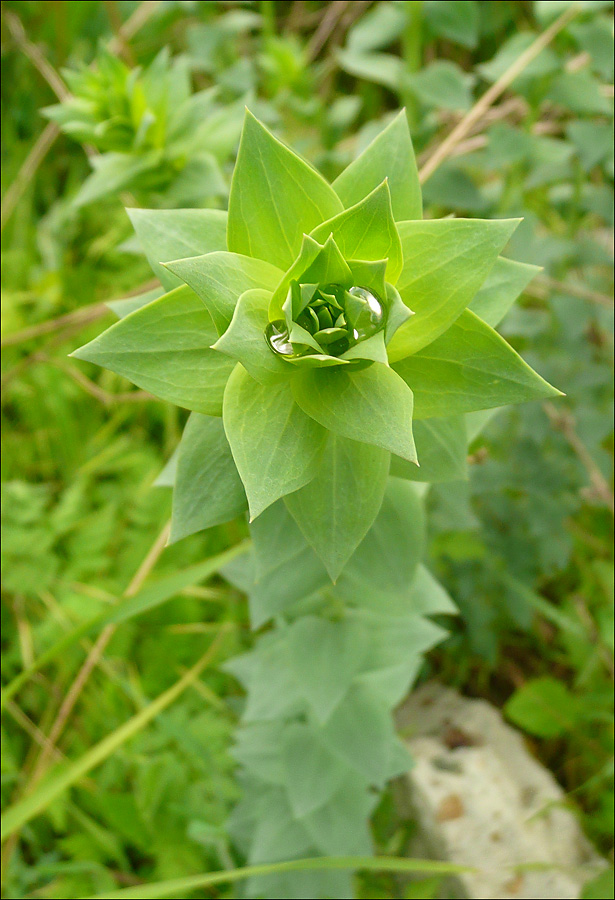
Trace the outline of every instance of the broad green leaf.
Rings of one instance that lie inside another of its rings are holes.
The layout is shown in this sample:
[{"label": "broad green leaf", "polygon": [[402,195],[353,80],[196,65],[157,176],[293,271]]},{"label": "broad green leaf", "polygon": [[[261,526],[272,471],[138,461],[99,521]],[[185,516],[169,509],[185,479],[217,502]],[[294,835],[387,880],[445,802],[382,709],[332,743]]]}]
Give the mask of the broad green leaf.
[{"label": "broad green leaf", "polygon": [[424,550],[424,512],[415,488],[411,483],[395,478],[389,478],[381,508],[372,526],[344,569],[339,579],[338,586],[361,583],[378,590],[396,593],[407,591],[413,579]]},{"label": "broad green leaf", "polygon": [[358,622],[348,618],[335,622],[312,616],[304,616],[295,622],[286,633],[289,644],[289,656],[301,694],[309,704],[319,722],[326,722],[347,693],[355,677],[363,668],[370,650],[369,631]]},{"label": "broad green leaf", "polygon": [[290,266],[300,250],[303,233],[308,233],[321,222],[331,218],[341,211],[342,205],[334,191],[319,173],[273,136],[250,112],[247,110],[230,192],[227,241],[229,251],[269,261],[284,271]]},{"label": "broad green leaf", "polygon": [[234,462],[221,418],[200,415],[195,413],[188,420],[180,443],[174,487],[172,521],[170,539],[171,544],[188,535],[233,519],[242,513],[247,507],[245,492]]},{"label": "broad green leaf", "polygon": [[400,276],[403,262],[402,249],[391,206],[391,196],[387,182],[383,181],[380,185],[355,205],[319,225],[311,231],[311,236],[322,243],[332,234],[335,241],[345,258],[370,261],[388,260],[387,267],[387,280],[394,284]]},{"label": "broad green leaf", "polygon": [[486,410],[480,410],[468,413],[464,416],[468,438],[468,445],[470,449],[473,443],[487,426],[490,421],[503,409],[497,407]]},{"label": "broad green leaf", "polygon": [[331,583],[323,565],[307,542],[282,500],[268,507],[249,527],[254,545],[254,578],[247,589],[249,600],[252,626],[256,628],[302,599]]},{"label": "broad green leaf", "polygon": [[507,702],[504,709],[508,718],[518,726],[538,737],[553,738],[563,734],[574,732],[578,722],[580,712],[578,700],[568,689],[564,683],[550,676],[530,680],[520,687]]},{"label": "broad green leaf", "polygon": [[478,41],[480,32],[480,19],[479,4],[473,0],[448,0],[444,3],[439,0],[427,0],[424,4],[424,14],[431,30],[437,35],[448,39],[455,43],[471,49],[475,47]]},{"label": "broad green leaf", "polygon": [[277,630],[261,637],[257,649],[225,662],[223,668],[235,676],[248,690],[247,702],[243,715],[243,722],[269,721],[288,714],[301,708],[303,704],[299,688],[292,669],[285,631]]},{"label": "broad green leaf", "polygon": [[99,156],[92,157],[93,172],[83,183],[73,202],[76,207],[80,208],[111,193],[120,191],[132,185],[134,181],[146,172],[156,168],[162,163],[162,156],[160,151],[155,151],[142,155],[135,155],[127,153],[106,153]]},{"label": "broad green leaf", "polygon": [[510,345],[485,323],[470,311],[465,311],[447,332],[422,351],[395,364],[394,368],[414,391],[414,415],[416,419],[449,416],[467,412],[562,395],[545,381],[527,365]]},{"label": "broad green leaf", "polygon": [[435,60],[420,70],[406,75],[405,82],[421,103],[428,107],[458,111],[464,111],[470,108],[472,101],[472,93],[471,88],[475,77],[466,73],[454,62],[446,60]]},{"label": "broad green leaf", "polygon": [[363,685],[354,685],[323,728],[323,740],[331,750],[372,784],[378,787],[383,787],[394,740],[394,731],[391,715],[379,696]]},{"label": "broad green leaf", "polygon": [[287,723],[282,720],[273,720],[264,722],[255,722],[243,725],[236,731],[234,745],[231,751],[232,756],[243,766],[250,769],[250,773],[268,784],[279,785],[284,785],[285,777],[281,749],[284,734],[287,728]]},{"label": "broad green leaf", "polygon": [[455,416],[448,418],[433,418],[413,421],[413,430],[419,467],[398,456],[393,456],[391,460],[391,475],[413,481],[434,483],[467,479],[467,454],[468,440],[464,416]]},{"label": "broad green leaf", "polygon": [[160,287],[155,287],[153,289],[140,293],[135,296],[128,297],[121,299],[105,303],[111,311],[120,319],[153,301],[159,298],[165,293],[164,288]]},{"label": "broad green leaf", "polygon": [[[269,620],[290,609],[299,601],[311,596],[324,587],[330,584],[330,580],[322,562],[311,547],[303,540],[302,545],[294,545],[294,552],[254,581],[248,591],[251,624],[253,628],[259,628]],[[253,524],[260,520],[260,516]]]},{"label": "broad green leaf", "polygon": [[392,362],[413,354],[433,341],[448,328],[468,305],[485,280],[515,228],[520,220],[441,219],[436,220],[405,222],[398,225],[403,252],[404,266],[396,287],[407,306],[416,314],[397,330],[388,347],[389,358]]},{"label": "broad green leaf", "polygon": [[94,363],[118,373],[153,395],[182,407],[209,415],[221,415],[225,385],[235,363],[210,348],[217,336],[210,316],[200,300],[190,288],[182,286],[128,315],[91,342],[73,352],[72,356]]},{"label": "broad green leaf", "polygon": [[380,590],[373,583],[368,583],[343,573],[334,589],[343,601],[359,609],[371,610],[382,619],[390,617],[395,618],[414,617],[440,614],[451,615],[456,614],[458,610],[450,597],[443,587],[423,565],[419,564],[412,579],[403,590],[389,591]]},{"label": "broad green leaf", "polygon": [[551,84],[546,98],[554,104],[579,115],[604,115],[608,116],[613,114],[613,103],[602,93],[600,81],[586,70],[572,71],[561,71],[554,79]]},{"label": "broad green leaf", "polygon": [[489,325],[495,329],[517,298],[534,277],[541,271],[539,267],[499,257],[492,268],[483,285],[467,307]]},{"label": "broad green leaf", "polygon": [[422,219],[421,192],[415,158],[405,110],[402,110],[392,121],[347,168],[343,171],[333,183],[334,189],[347,208],[359,202],[386,179],[389,185],[393,215],[396,221]]},{"label": "broad green leaf", "polygon": [[329,368],[302,370],[295,375],[291,383],[294,399],[304,411],[328,430],[354,440],[376,445],[413,462],[417,460],[412,431],[412,416],[413,400],[412,393],[403,380],[387,366],[377,363],[366,368],[352,371],[344,368]]},{"label": "broad green leaf", "polygon": [[386,2],[382,1],[374,5],[357,20],[348,31],[347,44],[348,48],[354,52],[364,52],[378,49],[387,46],[401,34],[406,23],[405,9],[396,2]]},{"label": "broad green leaf", "polygon": [[226,249],[226,229],[227,215],[225,211],[205,209],[145,209],[136,208],[127,210],[138,239],[155,274],[168,291],[182,284],[181,280],[160,264],[180,258],[195,256]]},{"label": "broad green leaf", "polygon": [[179,447],[176,448],[158,475],[153,483],[154,487],[172,488],[174,486],[176,474],[179,451]]},{"label": "broad green leaf", "polygon": [[217,350],[241,363],[251,376],[261,384],[268,384],[291,376],[294,370],[291,366],[272,351],[265,340],[265,330],[269,322],[268,312],[271,296],[271,292],[260,289],[252,289],[245,292],[240,296],[229,327],[213,346]]},{"label": "broad green leaf", "polygon": [[[201,203],[208,198],[228,196],[228,188],[219,164],[213,155],[208,152],[193,152],[186,165],[165,192],[164,197],[165,202],[177,209],[196,203]],[[226,233],[222,243],[211,249],[226,249]],[[218,210],[206,210],[214,213]]]},{"label": "broad green leaf", "polygon": [[380,84],[395,92],[400,89],[404,72],[404,63],[399,57],[391,53],[359,52],[349,49],[339,49],[336,54],[336,60],[342,69],[355,77]]},{"label": "broad green leaf", "polygon": [[[325,853],[369,854],[372,849],[369,818],[378,802],[378,795],[365,789],[365,779],[348,769],[347,765],[339,761],[344,767],[345,777],[330,801],[302,818],[302,823],[311,836],[316,850]],[[337,894],[323,893],[308,896],[324,896],[352,897],[353,891],[347,889]]]},{"label": "broad green leaf", "polygon": [[425,653],[442,641],[447,635],[446,631],[428,620],[417,616],[389,617],[383,620],[380,613],[373,611],[359,613],[365,625],[371,629],[373,637],[373,647],[371,656],[372,668],[357,679],[357,684],[367,687],[388,708],[395,707],[404,699],[421,666]]},{"label": "broad green leaf", "polygon": [[282,754],[288,798],[295,817],[301,818],[315,811],[328,802],[347,776],[347,768],[321,741],[317,730],[306,724],[297,722],[287,725],[282,739]]},{"label": "broad green leaf", "polygon": [[252,520],[271,504],[283,496],[308,484],[318,472],[326,438],[325,430],[301,410],[295,402],[288,382],[264,386],[255,381],[241,365],[237,365],[228,381],[224,397],[224,426],[238,470],[246,491]]},{"label": "broad green leaf", "polygon": [[284,498],[286,505],[308,541],[322,560],[332,580],[336,580],[348,560],[371,526],[380,508],[385,491],[391,455],[383,449],[355,441],[330,433],[317,474],[309,484]]},{"label": "broad green leaf", "polygon": [[250,532],[253,540],[255,553],[255,576],[257,580],[270,571],[291,559],[302,549],[306,546],[306,541],[300,530],[281,499],[267,508],[250,526]]},{"label": "broad green leaf", "polygon": [[[613,130],[607,122],[594,122],[581,119],[582,120],[573,120],[566,126],[566,134],[575,146],[583,168],[587,172],[599,163],[606,163],[613,158],[614,150],[614,139]],[[610,45],[613,39],[609,38]]]},{"label": "broad green leaf", "polygon": [[424,565],[419,565],[416,571],[415,577],[410,587],[408,612],[412,614],[429,616],[434,615],[456,615],[459,611],[450,596],[443,586]]},{"label": "broad green leaf", "polygon": [[167,263],[166,268],[192,288],[205,304],[213,320],[219,335],[225,331],[230,323],[240,296],[246,291],[252,289],[264,289],[272,292],[284,274],[279,270],[265,261],[223,251],[192,258],[177,259]]}]

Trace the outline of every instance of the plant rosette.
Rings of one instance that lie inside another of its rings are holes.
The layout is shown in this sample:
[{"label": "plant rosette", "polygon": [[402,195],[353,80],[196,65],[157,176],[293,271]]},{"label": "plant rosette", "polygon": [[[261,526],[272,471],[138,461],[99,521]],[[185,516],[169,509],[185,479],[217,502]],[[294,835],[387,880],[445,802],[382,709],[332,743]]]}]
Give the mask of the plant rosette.
[{"label": "plant rosette", "polygon": [[558,395],[494,329],[537,269],[500,256],[519,220],[444,219],[423,221],[420,187],[410,135],[403,110],[331,185],[247,111],[227,210],[131,210],[131,216],[139,239],[166,293],[125,302],[115,308],[124,318],[73,355],[116,371],[155,396],[193,411],[176,457],[172,540],[236,517],[248,506],[251,522],[280,499],[332,579],[336,580],[371,527],[381,507],[390,474],[414,481],[445,481],[461,477],[467,445],[464,414]]},{"label": "plant rosette", "polygon": [[83,206],[111,193],[129,189],[150,202],[159,195],[167,206],[192,203],[204,197],[227,196],[228,188],[220,166],[234,151],[241,126],[243,111],[239,103],[222,106],[218,101],[218,88],[209,88],[192,94],[189,61],[183,56],[171,58],[168,48],[163,48],[148,66],[130,69],[104,46],[100,46],[93,65],[62,72],[72,94],[61,103],[43,109],[42,113],[72,138],[98,151],[91,159],[94,171],[85,181],[73,201],[76,206]]}]

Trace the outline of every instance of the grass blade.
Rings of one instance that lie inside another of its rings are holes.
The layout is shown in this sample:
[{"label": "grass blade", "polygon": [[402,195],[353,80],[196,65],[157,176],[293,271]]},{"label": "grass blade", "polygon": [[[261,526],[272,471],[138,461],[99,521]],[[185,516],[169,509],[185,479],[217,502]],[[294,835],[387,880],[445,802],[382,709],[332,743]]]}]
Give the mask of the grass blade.
[{"label": "grass blade", "polygon": [[201,659],[170,688],[159,696],[142,710],[84,754],[78,759],[53,775],[32,793],[10,807],[2,817],[2,842],[27,822],[40,813],[64,791],[105,760],[126,741],[135,735],[168,706],[190,685],[211,662],[219,648],[222,639],[228,632],[229,628],[223,625],[217,636]]},{"label": "grass blade", "polygon": [[113,623],[119,624],[160,605],[182,590],[200,582],[216,573],[233,559],[247,551],[250,545],[250,541],[245,541],[185,570],[165,576],[145,587],[136,594],[105,610],[75,627],[44,652],[5,687],[0,694],[0,710],[14,696],[24,683],[30,679],[34,674],[61,654],[79,640],[94,630]]},{"label": "grass blade", "polygon": [[93,896],[86,900],[114,900],[118,898],[125,900],[141,898],[162,898],[172,896],[216,884],[235,882],[251,877],[296,871],[345,869],[383,871],[412,874],[452,875],[467,872],[470,868],[440,861],[419,859],[409,859],[389,857],[324,857],[285,861],[277,863],[258,865],[147,884]]}]

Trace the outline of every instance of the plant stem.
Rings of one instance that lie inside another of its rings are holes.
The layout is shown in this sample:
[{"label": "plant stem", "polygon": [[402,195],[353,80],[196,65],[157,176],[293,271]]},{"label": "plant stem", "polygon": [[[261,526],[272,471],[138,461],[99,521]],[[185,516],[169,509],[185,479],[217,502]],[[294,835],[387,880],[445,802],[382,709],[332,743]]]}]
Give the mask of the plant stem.
[{"label": "plant stem", "polygon": [[265,44],[275,36],[275,9],[273,0],[261,0],[261,13],[263,21],[262,28],[262,32]]},{"label": "plant stem", "polygon": [[405,4],[406,14],[406,23],[402,37],[402,46],[405,65],[405,70],[400,91],[405,105],[409,125],[411,129],[416,125],[418,113],[418,105],[416,97],[406,82],[407,76],[418,72],[422,65],[422,0],[410,0]]}]

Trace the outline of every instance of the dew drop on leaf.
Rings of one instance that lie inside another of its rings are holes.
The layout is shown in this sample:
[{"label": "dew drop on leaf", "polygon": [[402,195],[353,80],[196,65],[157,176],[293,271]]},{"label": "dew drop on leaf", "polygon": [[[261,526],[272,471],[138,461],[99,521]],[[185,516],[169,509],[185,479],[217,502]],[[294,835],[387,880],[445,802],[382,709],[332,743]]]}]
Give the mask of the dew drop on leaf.
[{"label": "dew drop on leaf", "polygon": [[364,308],[355,321],[353,331],[353,336],[356,341],[362,340],[375,334],[382,326],[384,319],[384,311],[380,302],[377,297],[365,288],[358,286],[353,286],[347,291],[350,295],[364,302]]},{"label": "dew drop on leaf", "polygon": [[284,320],[275,320],[267,325],[265,331],[265,335],[267,342],[270,347],[276,354],[289,357],[295,355],[295,351],[291,342],[286,324]]}]

